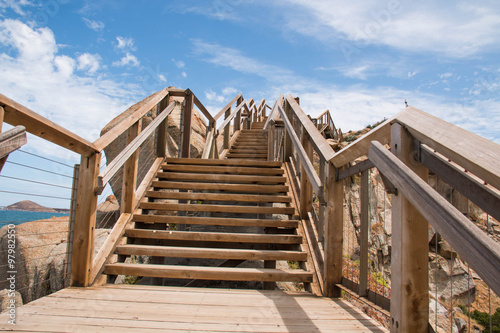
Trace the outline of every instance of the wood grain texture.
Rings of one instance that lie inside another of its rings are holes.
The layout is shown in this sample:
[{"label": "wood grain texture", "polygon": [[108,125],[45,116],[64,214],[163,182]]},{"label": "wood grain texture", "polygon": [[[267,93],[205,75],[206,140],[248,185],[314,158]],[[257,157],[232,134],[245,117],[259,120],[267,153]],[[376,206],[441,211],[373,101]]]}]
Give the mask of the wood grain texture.
[{"label": "wood grain texture", "polygon": [[27,137],[26,132],[24,126],[17,126],[9,130],[1,133],[0,134],[0,159],[5,157],[20,148],[27,143]]}]

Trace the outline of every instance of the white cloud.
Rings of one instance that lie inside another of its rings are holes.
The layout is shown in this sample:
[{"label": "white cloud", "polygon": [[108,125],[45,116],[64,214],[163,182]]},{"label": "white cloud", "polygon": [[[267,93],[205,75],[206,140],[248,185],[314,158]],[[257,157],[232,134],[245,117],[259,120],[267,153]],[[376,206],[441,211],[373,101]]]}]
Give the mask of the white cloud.
[{"label": "white cloud", "polygon": [[57,56],[54,58],[54,62],[59,71],[62,75],[67,77],[71,76],[75,67],[75,63],[76,63],[74,59],[65,55],[61,55],[63,56]]},{"label": "white cloud", "polygon": [[187,73],[186,72],[182,72],[181,75],[182,77],[186,78],[187,77]]},{"label": "white cloud", "polygon": [[440,78],[443,79],[447,79],[452,77],[454,75],[451,73],[444,73],[440,75]]},{"label": "white cloud", "polygon": [[24,15],[27,14],[23,11],[22,7],[30,5],[34,5],[28,0],[4,0],[0,1],[0,9],[3,9],[10,8],[16,13],[20,15]]},{"label": "white cloud", "polygon": [[237,95],[238,91],[238,90],[232,87],[227,87],[223,89],[222,92],[223,95]]},{"label": "white cloud", "polygon": [[161,82],[165,82],[167,81],[166,77],[162,74],[159,74],[158,77]]},{"label": "white cloud", "polygon": [[117,42],[116,46],[119,50],[124,51],[132,50],[132,51],[136,50],[135,45],[134,47],[134,42],[133,38],[127,38],[119,36],[116,37]]},{"label": "white cloud", "polygon": [[185,63],[183,61],[179,60],[172,59],[173,63],[174,61],[175,66],[181,69],[185,67]]},{"label": "white cloud", "polygon": [[205,91],[205,95],[209,102],[215,102],[220,103],[224,102],[225,98],[226,97],[222,96],[219,95],[215,92],[210,89]]},{"label": "white cloud", "polygon": [[466,57],[487,49],[497,49],[500,42],[500,36],[497,32],[500,28],[500,3],[493,1],[479,2],[459,1],[408,1],[404,0],[378,1],[368,0],[347,2],[339,0],[332,1],[312,0],[288,0],[280,3],[289,8],[296,9],[285,14],[289,18],[285,27],[305,35],[330,43],[334,40],[344,40],[348,43],[335,43],[348,48],[352,51],[360,51],[365,44],[385,45],[398,49],[414,52],[428,52],[442,54],[451,57]]},{"label": "white cloud", "polygon": [[361,65],[363,66],[354,67],[350,67],[342,68],[340,71],[343,75],[350,78],[354,78],[358,79],[365,80],[367,79],[367,75],[366,71],[369,69],[369,65]]},{"label": "white cloud", "polygon": [[78,62],[77,69],[80,70],[86,71],[91,74],[95,73],[100,67],[100,62],[101,58],[99,55],[95,54],[84,53],[77,57]]},{"label": "white cloud", "polygon": [[97,32],[102,30],[103,28],[104,30],[105,25],[103,22],[99,21],[91,20],[87,18],[84,17],[83,20],[87,27]]},{"label": "white cloud", "polygon": [[412,72],[408,72],[408,78],[411,78],[418,74],[418,71],[414,71]]},{"label": "white cloud", "polygon": [[120,61],[116,61],[112,63],[113,66],[118,67],[123,67],[127,66],[138,67],[140,64],[139,60],[133,55],[129,53],[125,53],[127,54],[123,57],[122,57]]}]

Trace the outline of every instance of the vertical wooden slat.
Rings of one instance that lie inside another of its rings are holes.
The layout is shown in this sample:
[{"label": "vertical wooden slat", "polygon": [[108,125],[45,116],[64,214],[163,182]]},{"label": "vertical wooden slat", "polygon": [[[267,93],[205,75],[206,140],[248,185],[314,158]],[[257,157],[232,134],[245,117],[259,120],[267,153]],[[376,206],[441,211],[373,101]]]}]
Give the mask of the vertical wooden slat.
[{"label": "vertical wooden slat", "polygon": [[274,157],[275,135],[275,127],[273,121],[271,121],[267,129],[268,131],[268,161],[274,161]]},{"label": "vertical wooden slat", "polygon": [[[230,133],[230,122],[225,126],[224,130],[223,145],[223,149],[229,149]],[[223,119],[227,119],[231,114],[231,107],[230,107],[226,110],[225,114],[225,118]]]},{"label": "vertical wooden slat", "polygon": [[324,288],[325,296],[330,297],[340,297],[340,289],[336,285],[342,283],[343,249],[343,218],[344,186],[343,181],[336,181],[336,175],[337,171],[332,163],[328,163],[327,180],[327,187],[326,185],[328,203],[327,208],[327,215],[325,229],[325,242],[324,249],[325,257]]},{"label": "vertical wooden slat", "polygon": [[98,185],[97,181],[100,170],[101,152],[88,157],[82,156],[80,166],[77,200],[75,218],[75,226],[73,240],[72,262],[70,286],[85,287],[91,283],[90,278],[93,259],[94,232],[96,216],[97,201],[98,197],[96,192]]},{"label": "vertical wooden slat", "polygon": [[[288,162],[293,153],[293,145],[289,132],[288,132],[285,127],[284,144],[283,162]],[[285,113],[288,119],[291,120],[292,113],[290,104],[285,99]]]},{"label": "vertical wooden slat", "polygon": [[[400,194],[392,196],[392,246],[391,269],[391,332],[427,332],[428,328],[429,310],[428,278],[428,223],[410,202]],[[396,123],[391,126],[391,151],[404,163],[426,181],[428,173],[426,168],[413,159],[413,138],[400,124]]]},{"label": "vertical wooden slat", "polygon": [[[121,207],[121,213],[133,213],[135,198],[135,193],[137,181],[138,159],[140,151],[136,150],[125,163],[123,169],[122,191],[121,202],[120,209]],[[142,120],[139,120],[128,129],[127,134],[127,145],[131,142],[140,134],[142,125]]]},{"label": "vertical wooden slat", "polygon": [[0,106],[0,134],[2,131],[4,116],[5,112],[3,107]]},{"label": "vertical wooden slat", "polygon": [[[312,195],[313,191],[311,182],[310,182],[304,167],[301,163],[300,174],[300,213],[302,219],[308,219],[308,214],[312,209]],[[301,143],[309,159],[312,163],[313,155],[313,148],[308,136],[305,130],[302,130],[302,134]]]},{"label": "vertical wooden slat", "polygon": [[[159,125],[157,133],[156,157],[166,157],[166,153],[167,143],[166,139],[167,131],[167,119],[166,119]],[[160,113],[168,106],[169,102],[169,95],[167,94],[163,100],[159,102],[157,107],[158,111],[158,115]]]},{"label": "vertical wooden slat", "polygon": [[[326,211],[327,203],[320,200],[318,222],[320,223],[317,227],[318,238],[318,242],[323,243],[324,241],[324,229],[325,225]],[[320,155],[319,176],[319,177],[322,183],[326,185],[326,173],[325,169],[326,163],[325,159],[321,156]]]},{"label": "vertical wooden slat", "polygon": [[364,170],[361,174],[361,193],[360,197],[361,203],[361,215],[360,246],[360,266],[359,289],[359,296],[367,296],[368,274],[368,251],[369,223],[369,209],[368,202],[369,204],[368,187],[368,170]]},{"label": "vertical wooden slat", "polygon": [[182,141],[180,157],[185,158],[190,158],[190,147],[191,129],[192,113],[194,98],[194,96],[188,88],[185,92],[185,104],[183,108],[183,113],[182,117],[183,121],[182,125],[183,129],[182,134]]},{"label": "vertical wooden slat", "polygon": [[73,172],[73,177],[71,199],[69,215],[69,223],[68,228],[66,256],[67,257],[66,270],[65,287],[69,286],[71,273],[72,257],[72,250],[74,237],[75,221],[76,208],[78,188],[78,182],[80,166],[79,164],[75,164]]}]

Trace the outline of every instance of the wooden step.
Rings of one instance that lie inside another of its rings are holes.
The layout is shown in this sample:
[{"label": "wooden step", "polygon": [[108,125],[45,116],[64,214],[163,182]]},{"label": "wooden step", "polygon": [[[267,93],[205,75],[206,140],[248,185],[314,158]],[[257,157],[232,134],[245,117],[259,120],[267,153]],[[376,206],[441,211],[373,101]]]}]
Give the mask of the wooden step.
[{"label": "wooden step", "polygon": [[250,167],[228,166],[205,166],[199,165],[167,164],[163,164],[161,167],[163,171],[179,172],[190,173],[215,173],[222,174],[245,175],[283,175],[285,170],[278,168],[264,168]]},{"label": "wooden step", "polygon": [[235,184],[213,183],[187,182],[152,181],[152,186],[155,188],[189,190],[209,190],[229,192],[244,193],[288,193],[289,187],[285,185],[268,185],[246,184]]},{"label": "wooden step", "polygon": [[259,167],[270,168],[268,167],[281,168],[282,166],[282,162],[272,161],[255,161],[251,160],[245,161],[232,161],[224,159],[206,159],[174,158],[166,158],[167,164],[178,164],[201,165],[228,166],[242,166]]},{"label": "wooden step", "polygon": [[142,276],[164,278],[189,279],[215,280],[234,281],[257,281],[274,282],[278,281],[301,282],[312,282],[312,273],[300,269],[294,270],[287,270],[255,268],[236,268],[214,267],[186,266],[162,265],[126,264],[124,263],[105,264],[104,274],[113,275],[121,275]]},{"label": "wooden step", "polygon": [[206,174],[184,173],[162,172],[158,172],[156,176],[160,179],[165,179],[183,181],[192,181],[215,182],[221,182],[237,184],[238,183],[242,184],[246,183],[257,184],[284,184],[286,180],[286,177],[278,176],[268,176],[246,175],[237,175],[215,174]]},{"label": "wooden step", "polygon": [[301,244],[303,237],[296,235],[272,234],[231,233],[207,232],[196,232],[192,231],[188,232],[179,231],[161,230],[133,229],[127,229],[125,232],[125,236],[131,238],[151,239],[170,240],[195,241],[206,242],[218,242],[241,243],[264,244]]},{"label": "wooden step", "polygon": [[244,158],[256,158],[254,157],[261,158],[267,158],[267,153],[230,153],[229,152],[228,157],[235,158],[243,159]]},{"label": "wooden step", "polygon": [[289,196],[279,195],[257,195],[235,194],[212,193],[192,192],[178,192],[156,191],[146,191],[146,197],[152,198],[163,199],[186,200],[218,201],[239,202],[266,203],[287,203],[291,202],[291,198]]},{"label": "wooden step", "polygon": [[231,249],[219,248],[198,248],[167,246],[141,245],[127,244],[117,246],[115,253],[121,255],[144,255],[156,257],[185,258],[211,259],[234,260],[280,260],[303,261],[307,261],[307,253],[296,251],[274,250]]},{"label": "wooden step", "polygon": [[142,209],[154,210],[173,211],[207,212],[230,213],[253,214],[284,214],[289,215],[294,214],[295,210],[293,207],[273,207],[251,206],[221,205],[195,204],[181,204],[159,203],[142,202],[139,207]]},{"label": "wooden step", "polygon": [[200,217],[178,216],[152,215],[146,215],[136,214],[133,218],[133,222],[156,223],[181,224],[204,225],[229,226],[260,227],[292,228],[297,228],[299,221],[295,220],[284,220],[262,219],[229,218]]}]

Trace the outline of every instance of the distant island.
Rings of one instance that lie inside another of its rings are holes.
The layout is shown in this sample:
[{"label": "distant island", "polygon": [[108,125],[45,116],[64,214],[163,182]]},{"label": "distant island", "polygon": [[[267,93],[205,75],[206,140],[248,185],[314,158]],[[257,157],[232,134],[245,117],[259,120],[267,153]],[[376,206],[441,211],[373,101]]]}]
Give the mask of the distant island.
[{"label": "distant island", "polygon": [[45,207],[38,204],[34,202],[28,200],[24,200],[5,207],[4,210],[24,211],[39,212],[60,213],[66,214],[69,213],[69,209],[57,209]]}]

